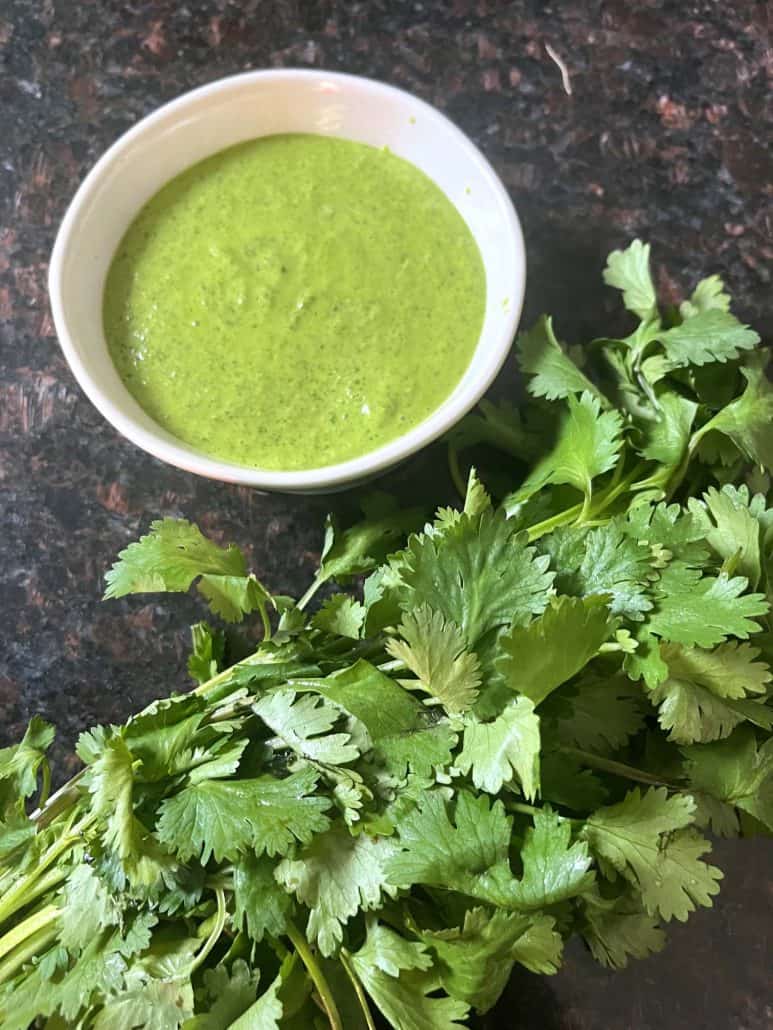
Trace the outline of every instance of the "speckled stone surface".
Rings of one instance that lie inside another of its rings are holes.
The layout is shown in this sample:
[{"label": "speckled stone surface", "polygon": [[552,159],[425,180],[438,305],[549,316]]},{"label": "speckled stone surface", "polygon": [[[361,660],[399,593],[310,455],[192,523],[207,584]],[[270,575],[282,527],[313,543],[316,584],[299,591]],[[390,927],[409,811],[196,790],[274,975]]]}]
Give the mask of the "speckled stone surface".
[{"label": "speckled stone surface", "polygon": [[[656,277],[666,296],[677,299],[700,275],[718,271],[729,281],[739,313],[771,336],[773,317],[770,283],[773,254],[773,95],[773,8],[769,3],[656,0],[551,3],[461,0],[439,3],[249,0],[203,3],[168,0],[0,0],[0,733],[4,742],[18,736],[31,713],[40,712],[60,727],[60,775],[73,766],[71,747],[79,729],[95,721],[120,720],[158,694],[183,685],[188,623],[199,613],[193,600],[99,602],[103,572],[115,554],[156,516],[185,515],[217,537],[243,545],[260,577],[280,591],[300,592],[315,564],[326,500],[271,497],[204,481],[160,465],[121,440],[83,398],[59,353],[46,303],[45,270],[56,227],[76,186],[93,161],[118,135],[159,104],[194,86],[244,69],[288,65],[324,67],[375,76],[411,90],[445,110],[486,152],[512,192],[524,224],[529,258],[526,318],[551,310],[564,336],[577,341],[608,325],[614,302],[599,283],[605,252],[639,234],[653,243]],[[724,843],[715,850],[728,879],[717,908],[672,929],[669,950],[620,974],[605,973],[578,946],[570,947],[565,968],[553,979],[517,975],[500,1006],[480,1025],[527,1030],[761,1030],[772,1026],[773,850],[769,843]],[[441,455],[430,451],[393,476],[387,484],[411,494],[435,478],[435,498],[445,489]],[[566,65],[570,94],[547,44]],[[508,369],[496,388],[510,390],[514,378]]]}]

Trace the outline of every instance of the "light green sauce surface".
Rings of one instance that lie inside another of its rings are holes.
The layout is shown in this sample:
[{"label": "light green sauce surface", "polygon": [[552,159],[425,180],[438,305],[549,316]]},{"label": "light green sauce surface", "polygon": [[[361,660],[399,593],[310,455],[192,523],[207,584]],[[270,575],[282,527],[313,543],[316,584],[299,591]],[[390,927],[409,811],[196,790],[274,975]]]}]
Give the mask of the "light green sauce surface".
[{"label": "light green sauce surface", "polygon": [[386,151],[335,138],[311,135],[282,135],[255,140],[218,153],[173,179],[145,206],[122,239],[109,271],[104,294],[104,327],[112,358],[123,381],[145,411],[160,425],[186,443],[218,459],[270,470],[310,469],[360,456],[399,436],[431,414],[452,391],[465,372],[478,340],[485,307],[485,274],[476,243],[458,211],[433,182],[411,164]]}]

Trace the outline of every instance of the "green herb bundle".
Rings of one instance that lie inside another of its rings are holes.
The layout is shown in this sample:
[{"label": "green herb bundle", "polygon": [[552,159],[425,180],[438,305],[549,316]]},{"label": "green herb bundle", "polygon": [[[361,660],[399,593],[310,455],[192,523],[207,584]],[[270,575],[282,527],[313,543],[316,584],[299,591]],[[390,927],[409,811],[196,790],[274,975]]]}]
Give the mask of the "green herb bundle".
[{"label": "green herb bundle", "polygon": [[[260,619],[265,638],[252,655],[231,665],[224,630],[198,624],[189,667],[199,687],[156,703],[121,726],[97,727],[79,737],[83,771],[49,798],[46,752],[54,731],[35,717],[21,743],[0,753],[0,1021],[7,1030],[38,1024],[115,1030],[373,1028],[382,1015],[396,1030],[447,1030],[494,1006],[516,962],[546,975],[558,969],[565,939],[578,933],[601,963],[615,967],[664,947],[664,925],[713,902],[722,873],[708,862],[708,833],[730,836],[773,831],[773,757],[769,604],[773,591],[773,513],[763,496],[773,459],[773,397],[757,335],[733,317],[720,279],[704,279],[679,310],[659,310],[648,267],[649,249],[638,241],[610,257],[604,276],[639,322],[628,338],[594,340],[579,353],[560,344],[547,317],[519,338],[517,350],[530,398],[517,407],[486,405],[457,428],[450,445],[453,471],[475,458],[461,509],[442,508],[431,523],[380,495],[370,500],[363,521],[343,530],[329,520],[319,573],[301,601],[268,594],[235,547],[220,548],[185,521],[164,520],[124,551],[108,576],[107,596],[196,588],[221,620]],[[317,588],[330,581],[359,589],[332,595],[311,616],[306,609]]]}]

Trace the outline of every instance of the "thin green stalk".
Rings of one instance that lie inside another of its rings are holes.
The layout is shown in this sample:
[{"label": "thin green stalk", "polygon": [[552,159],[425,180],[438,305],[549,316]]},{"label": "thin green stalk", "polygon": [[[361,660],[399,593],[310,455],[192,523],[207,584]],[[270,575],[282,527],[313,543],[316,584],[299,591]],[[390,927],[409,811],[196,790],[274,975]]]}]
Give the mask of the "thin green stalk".
[{"label": "thin green stalk", "polygon": [[569,523],[575,520],[582,510],[582,504],[579,503],[569,508],[534,525],[528,529],[529,540],[533,541],[561,526]]},{"label": "thin green stalk", "polygon": [[61,839],[50,846],[43,854],[35,867],[34,871],[17,883],[12,889],[8,891],[0,904],[0,924],[28,903],[32,892],[30,890],[41,876],[43,872],[80,839],[81,834],[95,821],[96,816],[92,814],[82,820],[68,831]]},{"label": "thin green stalk", "polygon": [[82,769],[73,777],[48,798],[41,801],[36,810],[31,813],[30,819],[36,822],[39,830],[50,824],[55,818],[77,803],[82,796],[76,787],[86,771]]},{"label": "thin green stalk", "polygon": [[569,523],[586,524],[608,508],[617,498],[628,490],[646,467],[646,463],[638,463],[628,475],[621,479],[616,471],[610,484],[593,499],[586,496],[585,500],[528,528],[529,540],[533,541],[561,526]]},{"label": "thin green stalk", "polygon": [[37,955],[42,953],[49,944],[56,939],[59,929],[55,926],[48,925],[41,927],[38,931],[23,942],[0,963],[0,985],[13,978],[18,971],[30,960]]},{"label": "thin green stalk", "polygon": [[369,1007],[367,997],[360,981],[350,961],[350,957],[346,949],[342,949],[340,956],[340,960],[351,982],[359,1003],[368,1028],[368,1030],[377,1030]]},{"label": "thin green stalk", "polygon": [[305,938],[290,921],[287,928],[287,934],[307,970],[316,989],[329,1020],[331,1030],[345,1030],[331,989]]},{"label": "thin green stalk", "polygon": [[678,790],[682,788],[647,772],[620,762],[595,755],[577,748],[569,747],[560,747],[561,752],[577,759],[580,764],[627,779],[647,785],[664,786],[672,790]]},{"label": "thin green stalk", "polygon": [[517,802],[511,802],[508,800],[506,804],[507,809],[512,812],[516,812],[531,816],[535,815],[540,810],[534,806],[525,803]]},{"label": "thin green stalk", "polygon": [[327,579],[320,570],[315,577],[309,587],[297,603],[295,607],[303,611],[307,605],[317,591]]},{"label": "thin green stalk", "polygon": [[38,805],[39,809],[46,804],[49,796],[51,784],[51,772],[49,762],[45,759],[42,763],[42,781]]},{"label": "thin green stalk", "polygon": [[592,509],[592,495],[589,488],[589,491],[585,494],[580,513],[575,524],[582,525],[589,519]]},{"label": "thin green stalk", "polygon": [[227,917],[227,911],[224,893],[222,889],[216,888],[217,914],[213,928],[204,945],[197,954],[184,975],[191,976],[203,963],[218,941],[224,929]]},{"label": "thin green stalk", "polygon": [[58,886],[66,880],[69,876],[70,872],[70,868],[63,868],[58,865],[51,869],[47,873],[40,877],[36,877],[33,883],[26,892],[24,898],[24,907],[28,906],[34,901]]},{"label": "thin green stalk", "polygon": [[392,672],[397,672],[406,670],[405,662],[400,659],[395,659],[379,664],[377,667],[379,671],[388,674]]},{"label": "thin green stalk", "polygon": [[265,642],[270,640],[272,636],[272,629],[266,603],[257,605],[262,624],[263,630],[263,641]]},{"label": "thin green stalk", "polygon": [[460,469],[458,452],[455,446],[449,442],[447,452],[449,473],[456,489],[463,500],[466,496],[467,491],[462,474]]},{"label": "thin green stalk", "polygon": [[639,462],[631,471],[628,475],[616,483],[612,483],[603,491],[597,497],[598,504],[593,506],[593,514],[595,515],[607,509],[611,503],[630,488],[646,468],[646,462]]},{"label": "thin green stalk", "polygon": [[[519,802],[510,802],[509,799],[506,803],[506,807],[509,812],[519,813],[533,817],[541,811],[538,807]],[[562,816],[566,821],[578,825],[582,824],[585,820],[571,818],[566,816]]]},{"label": "thin green stalk", "polygon": [[17,924],[0,938],[0,959],[4,957],[22,942],[50,923],[58,917],[60,910],[56,905],[47,905]]}]

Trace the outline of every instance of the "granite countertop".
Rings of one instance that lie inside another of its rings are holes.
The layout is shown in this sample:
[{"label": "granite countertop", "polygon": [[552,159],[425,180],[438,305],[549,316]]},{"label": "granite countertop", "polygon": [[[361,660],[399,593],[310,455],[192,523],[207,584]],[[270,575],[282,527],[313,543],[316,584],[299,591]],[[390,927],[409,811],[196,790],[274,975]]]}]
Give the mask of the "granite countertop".
[{"label": "granite countertop", "polygon": [[[121,720],[156,696],[183,686],[188,625],[200,611],[189,599],[99,603],[103,572],[117,552],[158,516],[189,516],[214,536],[241,544],[261,578],[281,592],[301,592],[318,557],[324,510],[353,503],[345,494],[330,501],[269,496],[203,480],[161,465],[118,437],[82,396],[58,351],[46,298],[46,266],[56,227],[77,184],[101,151],[143,115],[187,89],[240,70],[287,65],[332,68],[373,76],[409,89],[444,110],[483,148],[512,192],[524,225],[530,262],[525,318],[551,310],[564,337],[579,341],[608,323],[613,302],[600,285],[605,253],[639,234],[653,243],[655,274],[666,296],[676,300],[699,276],[717,271],[727,279],[741,316],[772,336],[773,179],[771,78],[773,74],[773,11],[769,3],[659,0],[554,3],[475,0],[339,3],[332,0],[134,0],[5,0],[0,6],[0,537],[0,734],[3,744],[19,736],[35,711],[57,723],[59,777],[74,767],[72,745],[79,730],[96,721]],[[480,1025],[535,1030],[676,1030],[683,1027],[758,1030],[773,1026],[770,980],[773,891],[771,842],[722,842],[714,855],[728,877],[714,912],[698,912],[686,927],[672,926],[666,952],[613,975],[596,966],[579,945],[570,947],[564,969],[553,979],[518,974],[500,1006]],[[389,485],[408,493],[433,480],[436,497],[446,488],[438,453],[429,451],[389,478]],[[505,393],[515,381],[507,369],[496,388]],[[567,83],[547,45],[567,68]]]}]

